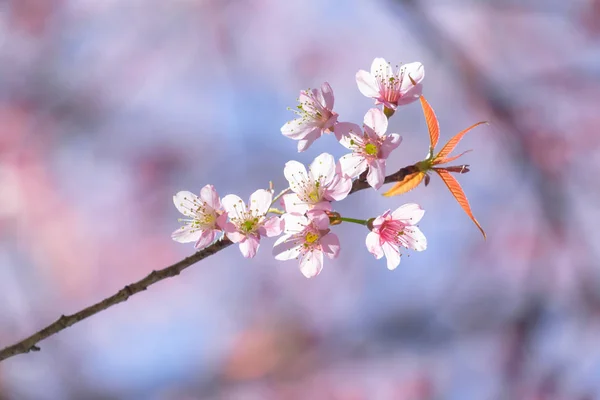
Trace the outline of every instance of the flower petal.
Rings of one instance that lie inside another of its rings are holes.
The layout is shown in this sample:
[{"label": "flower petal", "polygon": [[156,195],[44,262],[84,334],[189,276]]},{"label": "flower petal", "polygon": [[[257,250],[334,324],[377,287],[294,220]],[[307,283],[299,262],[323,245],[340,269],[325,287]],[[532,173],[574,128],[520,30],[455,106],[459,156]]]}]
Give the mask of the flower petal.
[{"label": "flower petal", "polygon": [[193,217],[196,215],[196,211],[201,204],[199,198],[194,194],[188,191],[180,191],[173,196],[173,200],[174,204],[179,212],[186,216]]},{"label": "flower petal", "polygon": [[246,236],[245,240],[239,241],[239,248],[243,256],[247,258],[252,258],[255,256],[259,246],[260,238],[254,235],[255,234],[251,234]]},{"label": "flower petal", "polygon": [[421,62],[413,62],[411,63],[405,64],[402,66],[403,74],[403,78],[400,90],[403,94],[415,87],[414,83],[420,84],[424,78],[424,68]]},{"label": "flower petal", "polygon": [[329,200],[333,200],[338,201],[342,200],[346,198],[352,188],[352,181],[349,177],[342,176],[341,170],[334,178],[334,179],[324,193],[324,197]]},{"label": "flower petal", "polygon": [[265,230],[265,235],[268,237],[272,237],[280,235],[283,229],[283,220],[280,218],[275,216],[270,218],[265,221],[263,227]]},{"label": "flower petal", "polygon": [[301,214],[286,213],[281,217],[284,222],[284,226],[286,234],[296,234],[302,232],[309,223],[309,221],[307,217]]},{"label": "flower petal", "polygon": [[364,124],[373,129],[378,136],[383,136],[387,130],[388,126],[388,120],[384,113],[380,109],[376,108],[371,108],[366,112],[364,119]]},{"label": "flower petal", "polygon": [[249,210],[251,210],[254,215],[257,216],[265,215],[268,211],[271,204],[273,195],[272,192],[262,189],[257,189],[250,197],[250,202],[248,206]]},{"label": "flower petal", "polygon": [[382,258],[384,254],[380,241],[380,237],[377,233],[373,232],[369,232],[366,238],[366,245],[369,252],[374,255],[376,259]]},{"label": "flower petal", "polygon": [[201,189],[200,194],[200,199],[204,202],[210,207],[215,210],[219,210],[221,207],[221,203],[218,195],[214,186],[212,185],[206,185]]},{"label": "flower petal", "polygon": [[308,278],[312,278],[320,273],[323,267],[323,253],[318,250],[314,250],[306,253],[302,255],[300,259],[300,263],[299,267],[304,276]]},{"label": "flower petal", "polygon": [[390,76],[392,72],[391,69],[390,64],[383,58],[375,58],[371,66],[371,75],[375,77],[380,76],[385,77]]},{"label": "flower petal", "polygon": [[273,255],[275,259],[284,261],[296,258],[300,255],[301,250],[302,246],[302,242],[301,238],[296,235],[286,235],[279,238],[275,243],[273,249]]},{"label": "flower petal", "polygon": [[385,213],[380,216],[376,217],[372,224],[374,228],[375,231],[377,231],[386,220],[386,217],[389,215],[390,211],[391,210],[387,210]]},{"label": "flower petal", "polygon": [[359,91],[365,96],[371,98],[379,98],[380,96],[378,83],[374,76],[364,70],[359,70],[356,74],[356,80]]},{"label": "flower petal", "polygon": [[[334,125],[334,134],[339,142],[345,137],[352,136],[350,135],[355,135],[359,137],[362,136],[362,132],[360,126],[356,124],[347,122],[341,122]],[[348,148],[350,147],[345,146]]]},{"label": "flower petal", "polygon": [[224,230],[227,237],[230,240],[234,243],[238,243],[242,241],[246,236],[240,232],[234,224],[230,222],[227,222],[224,226],[223,230]]},{"label": "flower petal", "polygon": [[341,157],[339,161],[341,168],[342,173],[350,178],[353,178],[358,176],[367,169],[368,166],[366,158],[362,155],[358,153],[351,153]]},{"label": "flower petal", "polygon": [[324,82],[321,86],[321,90],[324,101],[324,105],[328,110],[332,110],[334,106],[334,96],[333,91],[329,83],[328,82]]},{"label": "flower petal", "polygon": [[306,215],[309,221],[313,223],[319,230],[325,230],[329,228],[330,220],[326,213],[322,210],[314,209],[307,212]]},{"label": "flower petal", "polygon": [[228,214],[225,212],[222,213],[222,214],[218,216],[215,222],[215,225],[217,228],[224,229],[227,223]]},{"label": "flower petal", "polygon": [[323,253],[328,256],[328,258],[332,259],[336,258],[339,254],[340,250],[340,242],[338,236],[332,233],[329,233],[320,238],[320,242],[322,249]]},{"label": "flower petal", "polygon": [[385,160],[377,159],[369,164],[369,170],[367,176],[367,181],[371,187],[377,190],[383,185],[385,178]]},{"label": "flower petal", "polygon": [[387,159],[393,150],[397,148],[400,144],[403,138],[397,134],[393,133],[387,135],[380,148],[380,158]]},{"label": "flower petal", "polygon": [[322,136],[322,130],[320,129],[314,129],[314,130],[308,133],[304,138],[299,140],[297,146],[298,152],[302,152],[308,149],[313,142],[317,139]]},{"label": "flower petal", "polygon": [[398,106],[406,105],[414,102],[419,99],[419,98],[422,94],[423,85],[422,84],[418,84],[418,85],[412,87],[407,90],[399,99],[397,103]]},{"label": "flower petal", "polygon": [[223,207],[231,219],[242,219],[246,211],[246,206],[244,202],[240,197],[236,195],[230,194],[222,198],[221,202]]},{"label": "flower petal", "polygon": [[400,255],[399,250],[396,246],[392,245],[388,242],[383,242],[382,248],[387,260],[387,269],[391,270],[395,269],[400,263],[401,258]]},{"label": "flower petal", "polygon": [[285,164],[284,171],[284,175],[288,181],[290,187],[293,192],[297,193],[301,193],[304,187],[308,181],[308,175],[305,166],[301,163],[297,161],[289,161]]},{"label": "flower petal", "polygon": [[187,224],[174,231],[171,235],[172,239],[180,243],[187,243],[197,241],[202,234],[202,230],[197,227],[195,227],[191,224]]},{"label": "flower petal", "polygon": [[399,241],[406,247],[418,251],[422,251],[426,250],[427,246],[427,241],[425,236],[419,228],[414,226],[407,226],[404,230],[404,235],[399,236]]},{"label": "flower petal", "polygon": [[202,233],[195,244],[195,248],[198,250],[202,249],[210,245],[215,239],[216,235],[219,231],[217,230],[209,229],[202,232]]},{"label": "flower petal", "polygon": [[421,208],[421,206],[415,203],[408,203],[399,207],[393,211],[391,215],[394,220],[398,220],[402,222],[407,225],[414,225],[420,221],[426,211]]},{"label": "flower petal", "polygon": [[310,209],[310,206],[306,203],[302,201],[296,193],[292,193],[283,195],[282,200],[284,204],[284,208],[287,213],[292,213],[303,214]]},{"label": "flower petal", "polygon": [[326,186],[333,180],[335,173],[335,168],[336,166],[334,157],[330,154],[326,153],[323,153],[316,157],[309,167],[309,174],[313,181],[318,181],[322,187]]},{"label": "flower petal", "polygon": [[287,122],[280,128],[282,134],[287,137],[291,139],[298,140],[304,138],[312,132],[316,130],[318,131],[319,127],[315,126],[314,124],[305,122],[302,118],[298,118]]}]

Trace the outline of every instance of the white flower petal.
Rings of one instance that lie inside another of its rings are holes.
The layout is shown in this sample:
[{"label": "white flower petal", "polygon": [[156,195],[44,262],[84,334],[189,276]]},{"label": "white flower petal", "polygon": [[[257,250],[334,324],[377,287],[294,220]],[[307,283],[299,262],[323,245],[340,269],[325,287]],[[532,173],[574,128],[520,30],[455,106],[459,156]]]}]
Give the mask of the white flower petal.
[{"label": "white flower petal", "polygon": [[421,207],[421,206],[415,203],[408,203],[399,207],[393,211],[391,215],[394,220],[399,220],[407,225],[413,225],[419,222],[422,218],[425,212]]},{"label": "white flower petal", "polygon": [[318,250],[314,250],[306,253],[302,255],[300,259],[300,263],[299,267],[304,276],[308,278],[312,278],[320,273],[323,267],[323,253]]},{"label": "white flower petal", "polygon": [[198,240],[202,233],[202,230],[190,224],[187,224],[174,231],[171,236],[174,241],[181,243],[185,243],[194,242]]},{"label": "white flower petal", "polygon": [[383,136],[387,130],[388,126],[388,120],[383,111],[377,108],[371,108],[366,112],[364,119],[364,124],[373,129],[378,136]]},{"label": "white flower petal", "polygon": [[284,261],[296,258],[300,255],[302,246],[302,242],[301,238],[296,235],[286,235],[279,238],[275,243],[273,249],[273,255],[275,259]]},{"label": "white flower petal", "polygon": [[405,64],[402,66],[403,74],[403,79],[402,84],[400,90],[402,94],[406,92],[415,86],[413,81],[418,84],[424,79],[424,68],[421,62],[413,62],[411,63]]},{"label": "white flower petal", "polygon": [[266,215],[271,204],[273,196],[271,192],[263,189],[259,189],[254,192],[250,197],[250,202],[248,207],[255,216],[259,216]]},{"label": "white flower petal", "polygon": [[370,232],[366,238],[366,245],[369,252],[374,255],[376,259],[382,258],[384,254],[380,241],[380,236],[374,232]]},{"label": "white flower petal", "polygon": [[242,254],[246,258],[253,258],[256,254],[260,243],[260,239],[254,235],[251,234],[246,236],[245,240],[239,241],[239,248]]},{"label": "white flower petal", "polygon": [[181,191],[173,196],[173,200],[174,204],[179,212],[186,216],[190,217],[194,217],[199,206],[201,206],[201,202],[198,197],[194,194],[188,191]]},{"label": "white flower petal", "polygon": [[367,169],[368,164],[364,156],[358,153],[351,153],[341,157],[339,161],[341,168],[342,173],[351,178],[353,178],[358,176]]},{"label": "white flower petal", "polygon": [[399,241],[406,247],[418,251],[422,251],[426,250],[427,246],[427,242],[426,238],[422,232],[418,227],[412,226],[407,226],[404,230],[404,234],[398,237]]},{"label": "white flower petal", "polygon": [[296,234],[302,232],[309,223],[308,218],[301,214],[295,214],[287,213],[282,216],[282,218],[284,221],[284,227],[286,234]]},{"label": "white flower petal", "polygon": [[334,105],[334,96],[333,91],[329,83],[328,82],[324,82],[321,86],[321,90],[324,101],[324,105],[326,109],[331,110],[333,109]]},{"label": "white flower petal", "polygon": [[388,242],[383,242],[382,248],[387,260],[387,269],[391,270],[395,269],[400,263],[401,258],[400,255],[399,250],[396,246],[392,245]]},{"label": "white flower petal", "polygon": [[221,208],[220,200],[217,192],[213,185],[206,185],[201,189],[200,194],[200,199],[204,202],[210,207],[215,210],[217,210]]},{"label": "white flower petal", "polygon": [[304,138],[312,132],[319,129],[312,123],[308,123],[300,118],[299,118],[289,121],[281,127],[281,133],[285,136],[291,139],[295,140],[299,140]]},{"label": "white flower petal", "polygon": [[357,124],[346,122],[340,122],[335,124],[333,128],[334,130],[334,134],[337,140],[348,148],[351,148],[341,142],[343,139],[347,139],[349,145],[352,138],[347,136],[358,137],[362,137],[362,132],[361,128]]},{"label": "white flower petal", "polygon": [[385,160],[375,159],[369,166],[369,170],[367,176],[367,181],[371,187],[377,190],[383,185],[385,178]]},{"label": "white flower petal", "polygon": [[380,96],[378,83],[374,76],[364,70],[361,70],[356,73],[356,80],[359,91],[365,96],[371,98],[379,98]]},{"label": "white flower petal", "polygon": [[320,238],[320,243],[324,254],[328,256],[328,258],[332,259],[336,258],[339,254],[340,250],[340,242],[338,236],[332,233],[329,233]]},{"label": "white flower petal", "polygon": [[293,192],[297,193],[302,193],[305,186],[308,182],[308,175],[306,169],[304,165],[297,161],[289,161],[285,164],[284,171],[284,175],[288,181],[290,187]]},{"label": "white flower petal", "polygon": [[371,75],[375,77],[380,76],[386,77],[391,75],[391,68],[388,62],[383,58],[375,58],[371,66]]},{"label": "white flower petal", "polygon": [[303,214],[309,210],[310,206],[306,203],[302,201],[296,193],[290,193],[292,194],[287,194],[282,197],[283,202],[286,213],[292,213]]},{"label": "white flower petal", "polygon": [[231,194],[225,196],[221,201],[223,207],[228,214],[230,219],[237,219],[241,220],[244,216],[246,211],[246,206],[244,202],[240,197],[236,195]]},{"label": "white flower petal", "polygon": [[208,246],[214,241],[216,236],[219,231],[217,230],[209,229],[202,232],[202,233],[195,244],[195,249],[200,250]]},{"label": "white flower petal", "polygon": [[331,154],[323,153],[318,156],[315,159],[309,166],[309,174],[313,181],[319,181],[323,187],[327,186],[333,179],[335,174],[335,159]]}]

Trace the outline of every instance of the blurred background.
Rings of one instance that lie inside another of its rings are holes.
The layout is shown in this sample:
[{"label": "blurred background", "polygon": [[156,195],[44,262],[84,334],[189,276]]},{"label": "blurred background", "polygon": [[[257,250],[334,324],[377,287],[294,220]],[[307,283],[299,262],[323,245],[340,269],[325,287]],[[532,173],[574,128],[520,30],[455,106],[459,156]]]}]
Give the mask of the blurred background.
[{"label": "blurred background", "polygon": [[[0,5],[0,347],[12,344],[65,314],[76,312],[139,279],[194,252],[193,246],[174,243],[169,234],[179,226],[171,195],[180,190],[197,191],[212,182],[221,196],[233,192],[245,198],[272,180],[277,190],[284,188],[283,166],[290,158],[306,163],[325,150],[340,158],[346,151],[329,135],[303,153],[278,130],[290,118],[299,90],[328,81],[334,89],[340,121],[360,122],[373,101],[360,95],[353,76],[360,69],[368,69],[376,56],[394,63],[420,61],[425,65],[424,93],[440,118],[442,142],[474,122],[487,119],[492,125],[478,128],[463,140],[457,150],[475,149],[460,161],[471,165],[471,173],[459,177],[475,214],[489,235],[486,242],[438,178],[402,197],[384,198],[369,189],[353,195],[336,208],[346,217],[369,218],[406,202],[418,202],[428,211],[420,225],[428,239],[428,251],[404,255],[400,268],[392,271],[366,251],[364,227],[345,224],[335,228],[342,242],[342,253],[313,280],[304,279],[295,262],[276,263],[271,256],[272,238],[264,241],[257,257],[246,261],[234,246],[147,290],[40,343],[41,351],[17,356],[0,363],[1,399],[210,399],[396,399],[401,400],[458,399],[600,400],[600,202],[600,112],[600,1],[596,0],[344,0],[277,1],[273,0],[4,0]],[[404,141],[388,163],[390,172],[424,158],[429,140],[420,107],[415,103],[400,109],[391,120],[389,131],[402,134]]]}]

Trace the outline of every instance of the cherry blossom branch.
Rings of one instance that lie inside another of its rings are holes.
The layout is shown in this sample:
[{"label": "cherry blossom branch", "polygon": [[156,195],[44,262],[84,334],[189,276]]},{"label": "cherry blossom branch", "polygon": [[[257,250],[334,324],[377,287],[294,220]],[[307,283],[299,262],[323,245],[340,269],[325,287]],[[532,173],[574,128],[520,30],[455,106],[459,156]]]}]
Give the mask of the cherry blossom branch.
[{"label": "cherry blossom branch", "polygon": [[[179,275],[183,270],[200,261],[230,246],[232,242],[224,236],[222,239],[186,258],[172,265],[160,270],[153,271],[144,278],[134,283],[127,285],[112,296],[108,297],[101,301],[71,315],[62,315],[56,321],[28,337],[10,346],[6,347],[0,351],[0,361],[17,355],[40,350],[37,343],[89,317],[120,303],[125,301],[134,294],[144,291],[150,286],[165,279]],[[385,183],[397,182],[403,180],[405,176],[415,171],[416,166],[412,165],[403,168],[385,178]],[[370,187],[365,179],[359,178],[353,182],[350,194]],[[282,194],[288,191],[284,190]]]}]

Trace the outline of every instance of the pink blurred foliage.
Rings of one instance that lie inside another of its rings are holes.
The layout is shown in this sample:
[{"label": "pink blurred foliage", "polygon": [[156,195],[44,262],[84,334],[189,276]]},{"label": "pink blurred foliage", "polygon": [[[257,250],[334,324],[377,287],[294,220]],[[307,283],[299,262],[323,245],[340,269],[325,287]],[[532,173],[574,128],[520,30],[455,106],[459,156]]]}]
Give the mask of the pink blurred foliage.
[{"label": "pink blurred foliage", "polygon": [[[343,232],[341,257],[310,284],[300,280],[295,265],[277,265],[266,255],[248,263],[232,248],[100,316],[41,344],[42,352],[25,355],[1,365],[0,378],[5,398],[44,399],[64,398],[259,399],[380,399],[503,398],[531,400],[580,400],[598,398],[600,290],[598,254],[600,139],[598,60],[594,53],[599,1],[575,2],[570,10],[546,2],[369,2],[304,2],[191,0],[131,2],[129,9],[118,1],[15,1],[2,8],[0,60],[0,211],[2,294],[2,344],[20,339],[64,313],[73,312],[189,254],[168,238],[177,225],[170,197],[184,186],[196,191],[211,181],[222,194],[233,193],[242,182],[259,189],[272,180],[283,185],[282,165],[298,153],[277,133],[298,90],[329,80],[336,91],[336,112],[358,122],[370,104],[356,90],[353,75],[376,57],[422,61],[429,72],[423,89],[448,131],[481,119],[489,119],[492,133],[474,135],[465,140],[471,171],[462,184],[490,239],[484,243],[436,181],[409,194],[406,200],[427,202],[428,216],[422,227],[432,233],[429,254],[404,261],[394,272],[380,270],[363,246],[362,231]],[[403,134],[403,150],[389,165],[403,166],[425,151],[426,135],[418,107],[408,106],[391,119],[389,131]],[[358,199],[351,212],[367,217],[375,211]],[[376,201],[377,210],[393,208],[387,200]],[[223,162],[234,152],[236,164],[230,168]],[[264,148],[287,145],[275,155]]]}]

